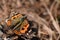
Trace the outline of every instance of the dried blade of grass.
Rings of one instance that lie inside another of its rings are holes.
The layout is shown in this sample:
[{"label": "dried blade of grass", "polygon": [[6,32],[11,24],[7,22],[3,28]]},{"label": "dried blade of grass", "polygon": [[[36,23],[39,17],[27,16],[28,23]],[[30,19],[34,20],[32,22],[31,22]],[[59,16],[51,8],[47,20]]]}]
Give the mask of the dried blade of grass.
[{"label": "dried blade of grass", "polygon": [[47,27],[47,26],[43,24],[44,26],[44,28],[48,33],[50,37],[49,40],[52,40],[53,31],[51,31],[51,29]]},{"label": "dried blade of grass", "polygon": [[53,24],[55,28],[58,32],[60,35],[60,29],[58,24],[54,19],[50,11],[46,8],[48,13],[49,14]]},{"label": "dried blade of grass", "polygon": [[41,1],[44,3],[42,3],[45,8],[47,11],[51,19],[52,23],[53,24],[55,28],[58,32],[60,35],[60,29],[58,24],[54,19],[51,12],[48,8],[46,4],[45,5],[44,1]]},{"label": "dried blade of grass", "polygon": [[38,29],[38,33],[39,39],[41,37],[40,32],[41,34],[40,26],[42,25],[39,25]]},{"label": "dried blade of grass", "polygon": [[22,7],[22,5],[20,1],[21,0],[17,0],[17,5],[18,7]]},{"label": "dried blade of grass", "polygon": [[50,39],[48,40],[52,40],[52,35],[50,35]]},{"label": "dried blade of grass", "polygon": [[59,25],[58,22],[57,16],[59,16],[57,14],[58,10],[57,12],[58,6],[59,4],[57,2],[54,10],[56,10],[54,12],[55,14],[55,18],[58,25]]},{"label": "dried blade of grass", "polygon": [[53,9],[55,4],[55,0],[51,5],[50,9],[51,13]]},{"label": "dried blade of grass", "polygon": [[[56,22],[58,23],[58,20],[57,20],[57,8],[58,8],[58,6],[60,4],[56,3],[56,1],[53,2],[52,5],[51,5],[50,10],[51,12],[54,11],[54,14],[55,16],[54,16],[56,20]],[[54,7],[54,10],[53,10]],[[56,4],[55,3],[56,3]],[[55,6],[54,6],[55,5]]]},{"label": "dried blade of grass", "polygon": [[59,40],[60,36],[59,34],[59,37],[55,40]]},{"label": "dried blade of grass", "polygon": [[51,31],[51,29],[47,27],[47,26],[43,24],[45,30],[51,35],[52,35],[53,31]]}]

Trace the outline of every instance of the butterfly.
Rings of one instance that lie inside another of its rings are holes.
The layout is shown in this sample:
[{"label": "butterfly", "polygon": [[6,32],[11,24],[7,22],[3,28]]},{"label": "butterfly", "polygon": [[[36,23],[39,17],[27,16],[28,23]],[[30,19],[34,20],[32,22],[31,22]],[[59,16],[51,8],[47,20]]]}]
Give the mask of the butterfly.
[{"label": "butterfly", "polygon": [[18,35],[26,33],[27,29],[28,31],[29,24],[27,20],[27,16],[25,16],[21,14],[17,14],[8,19],[6,23],[7,24],[7,28],[8,26],[14,33]]}]

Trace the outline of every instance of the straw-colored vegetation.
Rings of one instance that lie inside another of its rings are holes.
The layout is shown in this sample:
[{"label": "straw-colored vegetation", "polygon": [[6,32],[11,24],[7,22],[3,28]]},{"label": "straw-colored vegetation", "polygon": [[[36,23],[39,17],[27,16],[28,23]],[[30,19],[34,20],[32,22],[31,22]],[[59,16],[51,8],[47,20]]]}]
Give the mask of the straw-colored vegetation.
[{"label": "straw-colored vegetation", "polygon": [[38,25],[38,32],[37,37],[39,37],[39,39],[44,40],[60,40],[60,0],[0,0],[0,22],[3,20],[7,20],[5,19],[9,18],[15,14],[14,12],[24,14],[28,17],[26,18],[30,21],[33,21],[37,23]]}]

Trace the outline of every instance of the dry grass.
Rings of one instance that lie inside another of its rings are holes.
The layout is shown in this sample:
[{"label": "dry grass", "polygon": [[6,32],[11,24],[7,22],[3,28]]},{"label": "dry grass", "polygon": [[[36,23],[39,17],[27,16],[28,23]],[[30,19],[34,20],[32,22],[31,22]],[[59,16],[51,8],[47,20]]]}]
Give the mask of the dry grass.
[{"label": "dry grass", "polygon": [[[59,4],[60,5],[59,1],[58,3],[59,0],[58,1],[54,0],[45,0],[47,1],[43,0],[28,0],[30,1],[24,0],[0,0],[0,19],[1,17],[3,21],[4,20],[7,18],[12,16],[13,15],[15,14],[13,12],[19,13],[27,15],[27,19],[30,21],[35,21],[38,25],[38,32],[37,36],[42,40],[44,39],[45,40],[59,40],[60,38],[60,25],[58,20],[57,17],[58,16],[60,15],[59,10],[60,12],[60,9],[57,8],[60,8]],[[44,36],[47,36],[48,34],[49,38]],[[50,24],[51,24],[51,25],[50,26]]]}]

